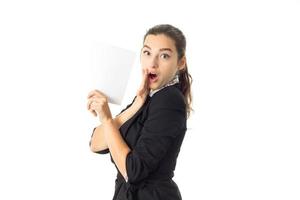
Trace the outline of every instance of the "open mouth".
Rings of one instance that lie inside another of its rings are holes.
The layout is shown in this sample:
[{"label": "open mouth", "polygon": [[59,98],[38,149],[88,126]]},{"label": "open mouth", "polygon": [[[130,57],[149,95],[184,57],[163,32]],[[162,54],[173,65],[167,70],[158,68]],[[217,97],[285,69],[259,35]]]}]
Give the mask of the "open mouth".
[{"label": "open mouth", "polygon": [[149,74],[150,79],[155,79],[153,78],[157,77],[157,75],[152,73]]},{"label": "open mouth", "polygon": [[148,77],[149,75],[149,80],[152,82],[156,81],[158,77],[157,74],[153,73],[149,73]]}]

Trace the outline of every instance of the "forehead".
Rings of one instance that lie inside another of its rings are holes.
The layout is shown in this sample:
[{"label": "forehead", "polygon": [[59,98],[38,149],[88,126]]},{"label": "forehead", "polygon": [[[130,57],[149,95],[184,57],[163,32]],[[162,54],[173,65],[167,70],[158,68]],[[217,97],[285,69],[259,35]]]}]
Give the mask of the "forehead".
[{"label": "forehead", "polygon": [[159,35],[149,35],[145,38],[144,45],[146,45],[153,49],[170,48],[175,52],[176,49],[174,41],[170,38],[162,34],[157,34]]}]

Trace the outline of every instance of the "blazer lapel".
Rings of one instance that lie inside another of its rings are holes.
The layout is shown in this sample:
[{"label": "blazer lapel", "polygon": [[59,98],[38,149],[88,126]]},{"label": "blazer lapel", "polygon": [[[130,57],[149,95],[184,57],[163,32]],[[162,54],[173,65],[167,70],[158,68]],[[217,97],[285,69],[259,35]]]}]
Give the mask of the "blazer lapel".
[{"label": "blazer lapel", "polygon": [[132,117],[128,120],[120,127],[121,133],[123,136],[125,138],[128,132],[128,130],[132,123],[133,123],[137,120],[136,119],[148,104],[148,103],[151,98],[152,97],[148,96],[145,102],[141,108],[135,113],[133,117]]}]

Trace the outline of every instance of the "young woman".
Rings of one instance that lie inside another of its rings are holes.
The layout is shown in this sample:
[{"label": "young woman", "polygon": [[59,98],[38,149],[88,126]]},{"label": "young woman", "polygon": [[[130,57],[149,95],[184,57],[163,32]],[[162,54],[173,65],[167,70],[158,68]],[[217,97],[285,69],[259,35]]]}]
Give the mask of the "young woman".
[{"label": "young woman", "polygon": [[148,30],[144,38],[143,46],[141,52],[141,62],[143,78],[141,85],[133,101],[114,118],[112,117],[105,94],[100,91],[96,90],[91,91],[88,95],[87,109],[97,116],[102,124],[94,128],[90,143],[90,147],[93,152],[102,154],[110,153],[111,159],[118,172],[115,182],[115,191],[113,200],[177,200],[182,199],[179,189],[173,179],[177,157],[186,132],[186,122],[191,110],[191,84],[192,78],[188,72],[185,53],[186,43],[185,37],[179,29],[173,26],[165,24],[155,26]]}]

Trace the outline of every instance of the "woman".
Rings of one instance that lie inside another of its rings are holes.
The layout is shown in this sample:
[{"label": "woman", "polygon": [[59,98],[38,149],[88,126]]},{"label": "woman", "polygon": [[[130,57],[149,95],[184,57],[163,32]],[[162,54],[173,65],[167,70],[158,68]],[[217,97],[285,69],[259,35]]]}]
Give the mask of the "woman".
[{"label": "woman", "polygon": [[191,83],[192,79],[188,72],[185,53],[186,43],[185,37],[179,29],[167,24],[155,26],[148,30],[144,37],[143,46],[141,52],[141,64],[143,73],[143,77],[141,85],[132,102],[113,119],[108,105],[106,96],[101,91],[95,90],[91,91],[88,95],[88,110],[100,119],[101,125],[94,128],[90,143],[91,150],[96,153],[110,153],[111,159],[115,166],[118,172],[115,183],[115,192],[113,200],[177,200],[182,199],[179,189],[173,179],[177,158],[186,130],[186,122],[191,110]]}]

